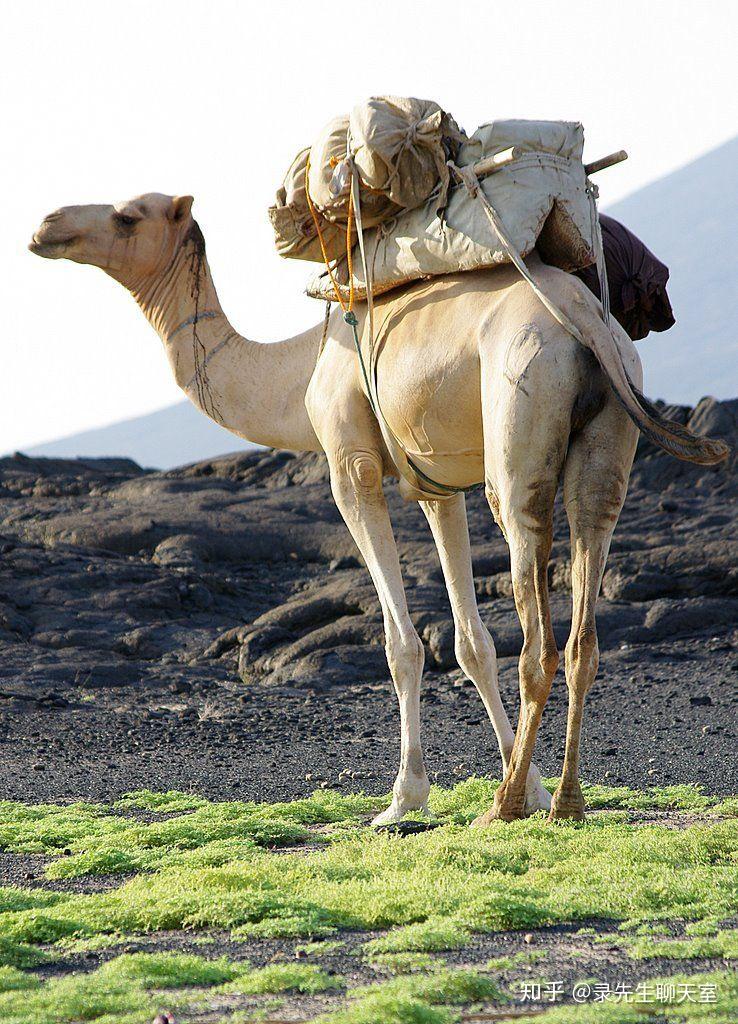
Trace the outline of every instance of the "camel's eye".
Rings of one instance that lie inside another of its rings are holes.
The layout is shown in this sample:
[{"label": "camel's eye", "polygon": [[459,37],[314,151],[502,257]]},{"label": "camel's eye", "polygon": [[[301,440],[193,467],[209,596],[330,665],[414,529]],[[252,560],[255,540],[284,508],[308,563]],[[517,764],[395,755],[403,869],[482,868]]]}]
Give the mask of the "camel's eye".
[{"label": "camel's eye", "polygon": [[114,221],[119,225],[125,227],[133,227],[137,222],[138,218],[117,212],[113,214]]}]

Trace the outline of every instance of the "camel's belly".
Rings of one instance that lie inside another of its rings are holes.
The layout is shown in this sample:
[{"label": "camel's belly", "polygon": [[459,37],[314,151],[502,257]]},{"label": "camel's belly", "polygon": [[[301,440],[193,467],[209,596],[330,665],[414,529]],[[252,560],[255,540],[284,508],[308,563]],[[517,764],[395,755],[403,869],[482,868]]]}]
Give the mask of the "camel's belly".
[{"label": "camel's belly", "polygon": [[460,359],[459,372],[450,374],[430,360],[419,359],[393,366],[392,376],[379,372],[378,389],[382,410],[392,430],[413,462],[434,481],[456,487],[467,487],[484,480],[483,439],[478,358]]}]

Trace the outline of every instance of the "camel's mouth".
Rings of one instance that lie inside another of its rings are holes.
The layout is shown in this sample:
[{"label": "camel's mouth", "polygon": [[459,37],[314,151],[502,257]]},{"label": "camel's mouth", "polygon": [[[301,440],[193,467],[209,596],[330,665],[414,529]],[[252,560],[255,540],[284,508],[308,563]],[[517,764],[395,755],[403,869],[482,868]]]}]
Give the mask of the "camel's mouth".
[{"label": "camel's mouth", "polygon": [[65,250],[77,240],[77,236],[69,236],[63,239],[51,240],[45,240],[38,237],[38,233],[35,233],[28,247],[31,252],[37,255],[48,258],[57,258],[63,256]]}]

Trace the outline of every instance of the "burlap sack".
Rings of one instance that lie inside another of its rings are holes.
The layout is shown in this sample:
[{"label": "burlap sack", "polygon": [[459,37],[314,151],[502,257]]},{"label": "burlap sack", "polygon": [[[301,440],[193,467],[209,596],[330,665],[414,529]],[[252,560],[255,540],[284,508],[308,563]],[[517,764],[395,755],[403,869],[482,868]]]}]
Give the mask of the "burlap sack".
[{"label": "burlap sack", "polygon": [[336,194],[330,187],[336,168],[347,156],[347,139],[351,139],[351,152],[361,179],[362,221],[365,229],[379,225],[435,195],[437,208],[445,204],[449,178],[447,159],[456,156],[460,141],[465,138],[452,118],[431,101],[397,97],[376,97],[356,106],[351,115],[333,118],[321,131],[311,147],[299,153],[290,167],[269,213],[278,253],[285,257],[321,262],[323,258],[314,221],[309,209],[305,189],[305,171],[309,155],[309,191],[321,228],[328,258],[332,260],[345,255],[346,242],[345,229],[348,220],[349,187]]},{"label": "burlap sack", "polygon": [[388,197],[399,209],[412,210],[424,203],[440,187],[438,198],[439,209],[445,205],[449,181],[448,159],[455,157],[461,142],[465,139],[452,117],[443,111],[436,102],[407,97],[374,97],[354,107],[350,119],[351,150],[363,184],[369,188]]},{"label": "burlap sack", "polygon": [[[337,196],[332,193],[330,185],[337,164],[344,160],[347,154],[347,137],[349,129],[349,117],[344,116],[333,119],[326,125],[315,140],[310,150],[310,164],[309,181],[310,195],[314,205],[327,221],[345,226],[348,218],[349,190],[345,189]],[[364,227],[373,227],[399,212],[399,208],[385,195],[363,189],[362,194],[362,214]]]},{"label": "burlap sack", "polygon": [[[592,214],[582,159],[583,129],[578,123],[497,121],[481,127],[459,151],[457,162],[462,167],[514,147],[514,161],[481,180],[483,192],[498,213],[515,248],[525,257],[535,246],[546,261],[570,272],[594,262]],[[465,187],[457,185],[451,189],[447,207],[439,216],[434,199],[382,226],[364,232],[368,257],[373,269],[375,295],[422,278],[494,266],[509,260],[479,202],[473,199]],[[326,275],[317,275],[308,286],[309,296],[332,301],[335,293]],[[366,289],[360,258],[354,253],[354,283],[357,297],[365,297]],[[347,285],[345,265],[339,266],[337,276],[342,285]]]},{"label": "burlap sack", "polygon": [[[276,202],[268,211],[274,232],[276,248],[280,256],[323,263],[323,257],[314,221],[308,205],[305,190],[305,173],[310,148],[300,151],[288,170],[283,183],[276,196]],[[324,220],[320,223],[328,258],[332,260],[346,255],[346,228]]]}]

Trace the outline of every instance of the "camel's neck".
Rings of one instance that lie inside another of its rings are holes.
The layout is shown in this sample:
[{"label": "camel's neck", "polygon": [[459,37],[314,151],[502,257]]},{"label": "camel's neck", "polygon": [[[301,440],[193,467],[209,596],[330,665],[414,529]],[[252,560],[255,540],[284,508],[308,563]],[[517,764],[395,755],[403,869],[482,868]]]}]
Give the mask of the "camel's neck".
[{"label": "camel's neck", "polygon": [[246,339],[233,329],[221,308],[206,259],[203,239],[196,224],[170,265],[156,280],[128,286],[145,314],[162,339],[177,383],[202,412],[239,436],[266,446],[295,450],[315,450],[320,447],[305,409],[304,397],[317,357],[321,334],[321,326],[281,342],[263,344]]}]

